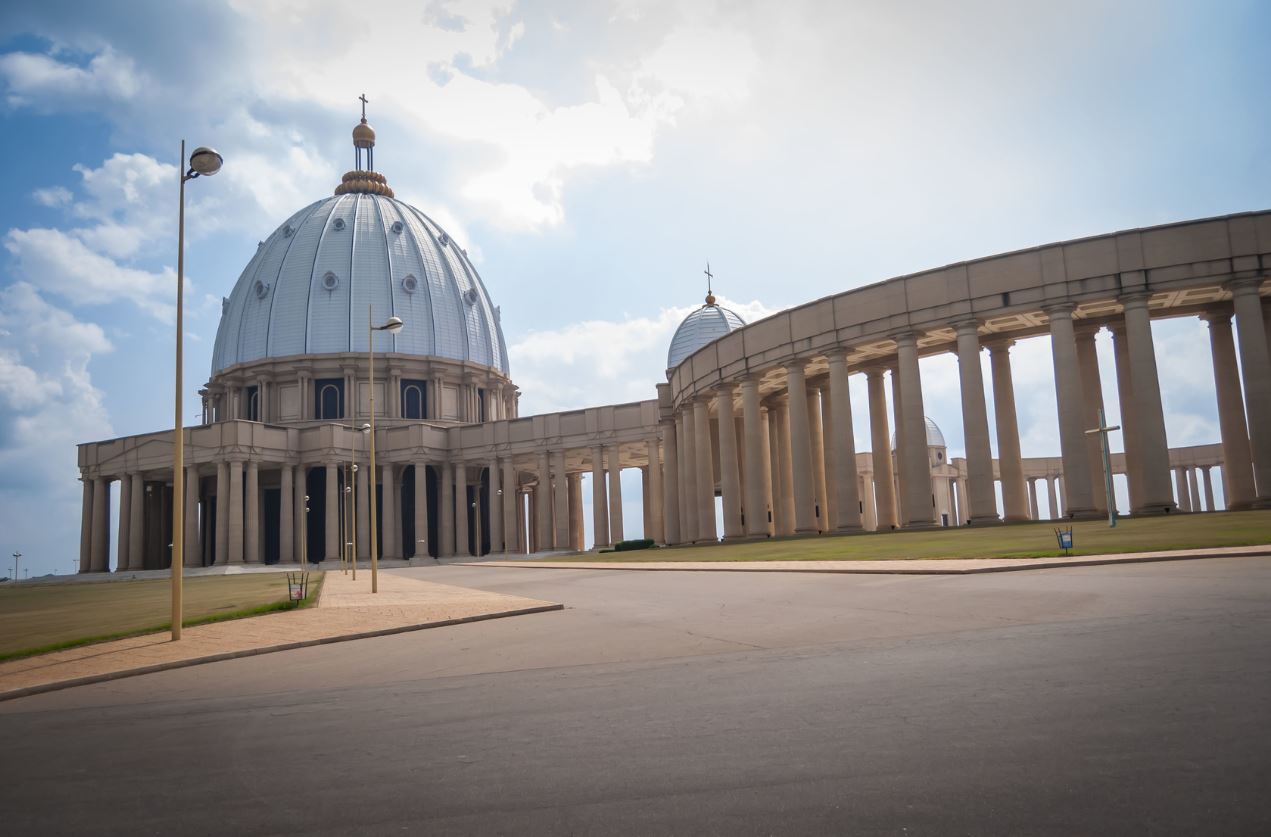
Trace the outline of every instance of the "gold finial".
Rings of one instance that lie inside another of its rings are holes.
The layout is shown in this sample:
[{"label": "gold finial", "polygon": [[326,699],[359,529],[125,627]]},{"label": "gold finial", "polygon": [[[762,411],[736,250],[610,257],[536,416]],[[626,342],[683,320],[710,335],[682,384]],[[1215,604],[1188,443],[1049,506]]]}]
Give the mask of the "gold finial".
[{"label": "gold finial", "polygon": [[[360,123],[354,127],[352,134],[355,151],[355,170],[346,173],[335,190],[336,195],[353,193],[382,195],[388,197],[395,197],[392,189],[388,186],[384,175],[374,171],[373,156],[376,136],[373,129],[369,124],[366,117],[366,106],[370,101],[363,92],[357,99],[361,102],[362,112]],[[362,162],[365,151],[365,168]]]},{"label": "gold finial", "polygon": [[706,268],[704,272],[708,280],[708,290],[705,299],[705,303],[707,306],[711,306],[715,305],[716,299],[711,290],[711,281],[713,278],[710,268],[709,261],[707,261]]}]

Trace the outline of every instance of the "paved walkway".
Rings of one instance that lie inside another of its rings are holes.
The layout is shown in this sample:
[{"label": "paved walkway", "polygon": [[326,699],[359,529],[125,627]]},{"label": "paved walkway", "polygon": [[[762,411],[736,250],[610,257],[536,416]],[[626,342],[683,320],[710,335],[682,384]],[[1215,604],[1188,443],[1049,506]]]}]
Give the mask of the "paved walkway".
[{"label": "paved walkway", "polygon": [[993,559],[929,559],[826,561],[633,561],[615,562],[593,561],[485,561],[473,566],[553,569],[577,569],[649,571],[775,572],[874,574],[954,575],[1124,563],[1135,563],[1243,556],[1271,557],[1271,543],[1267,545],[1095,555],[1081,555],[1039,558]]},{"label": "paved walkway", "polygon": [[181,642],[171,642],[167,633],[151,634],[96,644],[0,663],[0,700],[155,671],[294,648],[522,614],[562,609],[562,604],[428,582],[386,573],[379,574],[379,594],[370,593],[370,571],[360,572],[356,582],[339,571],[327,573],[317,607],[185,628]]}]

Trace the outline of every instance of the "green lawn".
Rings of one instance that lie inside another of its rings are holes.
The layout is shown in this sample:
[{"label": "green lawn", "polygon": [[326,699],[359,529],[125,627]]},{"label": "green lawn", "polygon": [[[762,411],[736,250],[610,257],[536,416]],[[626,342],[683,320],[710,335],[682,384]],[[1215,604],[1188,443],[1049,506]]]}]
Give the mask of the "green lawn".
[{"label": "green lawn", "polygon": [[[879,560],[932,558],[1004,558],[1062,556],[1054,532],[1059,523],[1041,522],[1009,525],[770,540],[756,542],[582,555],[550,560],[581,561],[638,562],[809,560]],[[1118,520],[1117,528],[1109,528],[1106,520],[1073,522],[1074,554],[1086,555],[1227,546],[1271,544],[1271,510],[1196,514]]]},{"label": "green lawn", "polygon": [[[170,581],[166,579],[75,584],[15,585],[8,583],[0,586],[0,660],[97,641],[170,629]],[[253,615],[288,608],[286,576],[281,573],[253,573],[233,576],[204,576],[184,579],[184,626]],[[312,602],[321,584],[322,572],[311,574],[310,595],[305,605]]]}]

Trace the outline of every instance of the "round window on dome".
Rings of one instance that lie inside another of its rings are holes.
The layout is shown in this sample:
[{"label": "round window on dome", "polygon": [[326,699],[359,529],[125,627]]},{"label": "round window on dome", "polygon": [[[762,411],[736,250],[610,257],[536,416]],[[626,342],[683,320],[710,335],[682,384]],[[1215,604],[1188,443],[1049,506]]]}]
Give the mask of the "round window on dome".
[{"label": "round window on dome", "polygon": [[321,282],[323,288],[329,291],[335,290],[339,284],[339,278],[331,271],[327,271],[323,276]]},{"label": "round window on dome", "polygon": [[478,295],[475,289],[470,288],[463,292],[463,300],[470,306],[475,305],[478,299]]},{"label": "round window on dome", "polygon": [[403,232],[404,226],[401,221],[394,221],[390,228],[392,232],[396,234],[400,234]]},{"label": "round window on dome", "polygon": [[253,287],[256,298],[263,299],[269,294],[270,285],[258,279],[255,282]]},{"label": "round window on dome", "polygon": [[346,225],[344,219],[340,218],[336,218],[333,223],[333,227],[336,231],[340,231],[344,230]]},{"label": "round window on dome", "polygon": [[406,293],[414,293],[418,287],[418,281],[415,276],[409,274],[401,279],[401,286]]},{"label": "round window on dome", "polygon": [[293,227],[289,224],[284,227],[283,233],[284,237],[288,238],[292,236],[295,231]]},{"label": "round window on dome", "polygon": [[444,247],[448,245],[450,240],[448,234],[442,232],[439,238],[439,242],[440,246]]}]

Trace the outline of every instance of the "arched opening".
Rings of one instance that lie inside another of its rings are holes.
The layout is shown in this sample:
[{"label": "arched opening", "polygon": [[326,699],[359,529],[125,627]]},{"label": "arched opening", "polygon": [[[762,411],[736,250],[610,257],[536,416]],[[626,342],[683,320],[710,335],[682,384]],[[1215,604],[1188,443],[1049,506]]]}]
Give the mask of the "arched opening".
[{"label": "arched opening", "polygon": [[425,389],[423,382],[403,382],[402,389],[402,418],[420,420],[425,419],[426,413]]},{"label": "arched opening", "polygon": [[316,397],[315,412],[315,418],[322,420],[333,420],[342,418],[344,411],[344,402],[343,381],[337,380],[320,380],[315,382],[315,393]]}]

